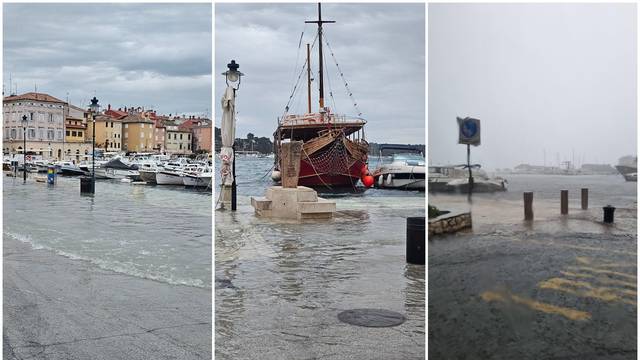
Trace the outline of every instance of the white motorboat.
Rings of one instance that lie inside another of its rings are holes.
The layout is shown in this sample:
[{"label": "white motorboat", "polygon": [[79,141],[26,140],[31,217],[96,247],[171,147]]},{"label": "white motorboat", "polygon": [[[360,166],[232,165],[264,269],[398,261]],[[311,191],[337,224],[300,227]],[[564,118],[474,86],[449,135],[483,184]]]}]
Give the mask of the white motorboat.
[{"label": "white motorboat", "polygon": [[621,158],[620,157],[618,165],[615,166],[618,171],[625,179],[627,181],[637,182],[637,156],[625,156]]},{"label": "white motorboat", "polygon": [[[468,169],[463,168],[463,165],[456,166],[451,165],[447,166],[429,166],[429,179],[428,188],[430,192],[452,192],[467,193],[469,184],[468,175]],[[492,192],[507,191],[508,180],[499,177],[490,178],[483,170],[477,169],[472,169],[473,185],[473,192]]]},{"label": "white motorboat", "polygon": [[156,183],[159,185],[183,185],[183,174],[182,170],[178,169],[175,170],[163,169],[156,172]]},{"label": "white motorboat", "polygon": [[[374,170],[373,175],[375,180],[374,185],[380,188],[384,188],[408,190],[425,190],[425,159],[422,153],[421,149],[406,145],[380,145],[379,166]],[[384,156],[390,152],[392,152],[391,156]]]},{"label": "white motorboat", "polygon": [[134,180],[139,180],[139,172],[137,166],[124,163],[119,157],[117,157],[103,164],[95,169],[96,174],[96,178],[105,179],[117,179],[130,178]]},{"label": "white motorboat", "polygon": [[183,185],[190,187],[204,187],[208,188],[211,187],[212,175],[212,169],[208,166],[204,166],[202,167],[198,167],[195,172],[185,172],[183,178]]},{"label": "white motorboat", "polygon": [[60,161],[53,163],[56,168],[58,174],[69,176],[86,175],[87,173],[78,166],[72,162],[68,161]]}]

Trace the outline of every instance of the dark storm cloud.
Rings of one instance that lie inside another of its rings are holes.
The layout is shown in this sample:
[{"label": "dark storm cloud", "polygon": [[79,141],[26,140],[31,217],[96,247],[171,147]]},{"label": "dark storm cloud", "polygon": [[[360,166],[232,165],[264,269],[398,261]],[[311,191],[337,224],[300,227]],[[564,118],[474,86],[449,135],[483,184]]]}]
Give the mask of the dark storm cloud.
[{"label": "dark storm cloud", "polygon": [[4,89],[9,90],[9,73],[18,85],[18,92],[32,91],[37,83],[39,91],[64,99],[68,91],[70,103],[85,107],[88,98],[96,94],[103,104],[110,103],[114,106],[151,106],[163,113],[203,113],[211,110],[211,4],[4,4]]},{"label": "dark storm cloud", "polygon": [[429,158],[435,163],[459,164],[466,159],[466,147],[457,144],[456,116],[472,116],[482,120],[482,145],[472,150],[472,161],[489,168],[512,167],[522,163],[556,165],[563,160],[578,163],[616,163],[619,157],[636,153],[637,139],[637,70],[636,4],[434,4],[429,7]]},{"label": "dark storm cloud", "polygon": [[[378,142],[425,143],[425,69],[424,4],[335,4],[325,3],[322,8],[323,19],[337,21],[324,27],[326,36],[363,115],[368,122],[366,129],[368,140]],[[249,132],[262,136],[270,136],[275,129],[277,116],[281,116],[306,55],[305,44],[313,42],[316,26],[303,21],[317,19],[317,5],[313,3],[301,4],[216,4],[216,35],[215,92],[216,108],[220,112],[219,98],[226,85],[222,74],[231,58],[240,63],[240,70],[246,74],[238,94],[238,136],[244,137]],[[334,107],[329,95],[331,89],[334,95],[337,113],[356,115],[330,53],[325,46],[325,104]],[[291,108],[290,113],[306,112],[306,74],[301,81],[298,95]],[[313,81],[312,111],[317,111],[317,81]],[[311,64],[317,73],[317,49],[313,50]],[[298,43],[304,29],[304,38],[299,50]]]}]

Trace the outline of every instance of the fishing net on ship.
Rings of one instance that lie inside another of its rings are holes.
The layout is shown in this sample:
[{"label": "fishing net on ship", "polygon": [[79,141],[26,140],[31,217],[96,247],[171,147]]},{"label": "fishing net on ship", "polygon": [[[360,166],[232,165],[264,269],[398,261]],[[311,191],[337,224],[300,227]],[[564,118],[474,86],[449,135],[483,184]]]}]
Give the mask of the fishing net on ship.
[{"label": "fishing net on ship", "polygon": [[323,174],[336,175],[341,174],[345,175],[350,173],[349,169],[356,161],[350,154],[343,141],[338,140],[333,142],[330,146],[314,153],[308,156],[308,158],[311,163],[313,168],[317,174]]}]

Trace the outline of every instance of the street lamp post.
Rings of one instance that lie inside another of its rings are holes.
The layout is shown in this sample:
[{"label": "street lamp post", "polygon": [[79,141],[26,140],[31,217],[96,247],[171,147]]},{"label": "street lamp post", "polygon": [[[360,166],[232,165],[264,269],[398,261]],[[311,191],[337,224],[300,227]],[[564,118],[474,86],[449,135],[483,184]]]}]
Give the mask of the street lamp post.
[{"label": "street lamp post", "polygon": [[91,192],[95,194],[95,139],[96,117],[99,112],[100,107],[98,103],[98,99],[94,96],[91,100],[90,108],[92,115],[92,122],[93,126],[92,127],[92,181]]},{"label": "street lamp post", "polygon": [[27,174],[26,173],[26,130],[28,122],[27,120],[27,116],[23,115],[22,119],[23,135],[23,183],[26,183]]},{"label": "street lamp post", "polygon": [[[225,76],[226,84],[233,89],[233,102],[235,103],[236,92],[239,88],[241,80],[241,78],[244,74],[238,71],[240,65],[236,63],[234,59],[228,65],[227,63],[228,70],[221,74]],[[234,138],[232,148],[233,155],[232,174],[233,178],[231,188],[231,210],[234,211],[237,209],[237,188],[236,181],[235,164],[236,160],[235,155],[235,140]],[[234,106],[234,112],[232,115],[234,118],[233,124],[235,129],[235,104]],[[234,85],[237,81],[237,84],[234,88]],[[235,130],[232,132],[235,134]]]}]

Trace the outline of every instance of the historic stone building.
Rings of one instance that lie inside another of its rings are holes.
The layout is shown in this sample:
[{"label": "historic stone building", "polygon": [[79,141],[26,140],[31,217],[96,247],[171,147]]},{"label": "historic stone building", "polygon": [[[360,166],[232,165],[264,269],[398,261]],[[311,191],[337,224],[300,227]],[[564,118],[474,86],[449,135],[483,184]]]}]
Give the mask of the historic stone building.
[{"label": "historic stone building", "polygon": [[26,137],[26,154],[39,155],[46,159],[61,159],[63,154],[65,121],[65,117],[68,112],[68,106],[66,102],[44,93],[31,92],[19,95],[12,95],[3,98],[4,154],[23,153],[23,134],[22,117],[27,116]]}]

